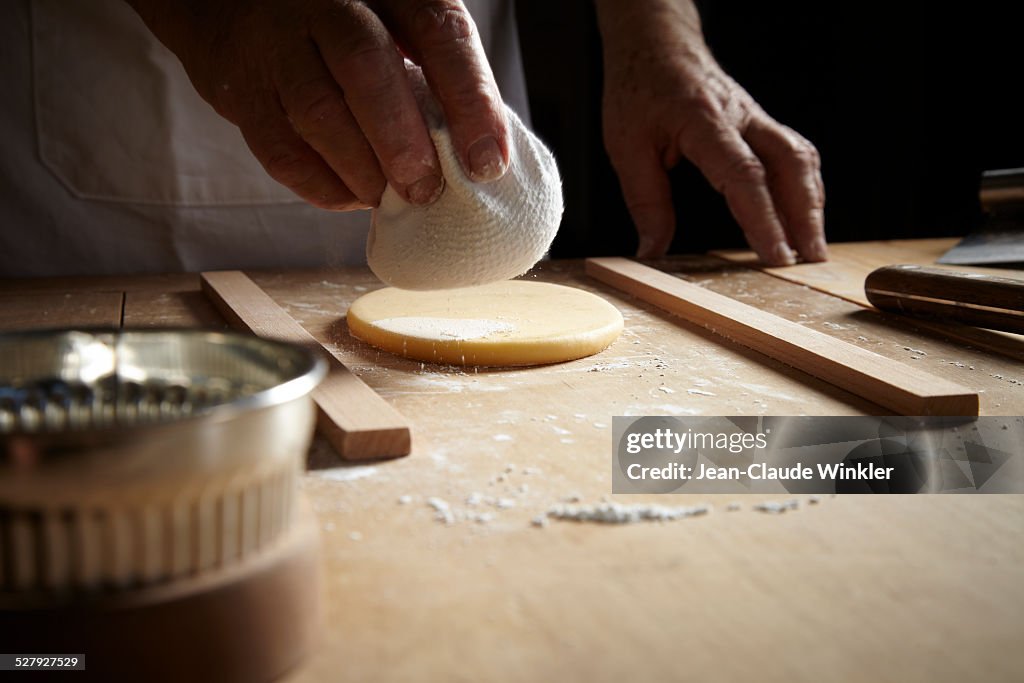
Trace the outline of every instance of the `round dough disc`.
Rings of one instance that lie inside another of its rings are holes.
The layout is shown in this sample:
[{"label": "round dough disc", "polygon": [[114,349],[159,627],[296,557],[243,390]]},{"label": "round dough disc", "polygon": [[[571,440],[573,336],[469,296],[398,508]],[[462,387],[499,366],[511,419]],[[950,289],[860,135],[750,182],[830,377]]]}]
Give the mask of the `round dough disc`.
[{"label": "round dough disc", "polygon": [[477,287],[434,291],[413,291],[386,287],[364,295],[352,304],[347,315],[348,326],[353,336],[381,349],[420,361],[457,365],[500,366],[538,365],[573,360],[600,352],[617,338],[623,327],[623,318],[615,307],[594,294],[566,286],[532,281],[504,281]]}]

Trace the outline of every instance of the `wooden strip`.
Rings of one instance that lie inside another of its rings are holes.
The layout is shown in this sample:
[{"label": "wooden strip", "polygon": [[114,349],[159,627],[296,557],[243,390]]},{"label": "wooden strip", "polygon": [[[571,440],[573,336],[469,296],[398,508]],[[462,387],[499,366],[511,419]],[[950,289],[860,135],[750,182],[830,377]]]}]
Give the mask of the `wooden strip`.
[{"label": "wooden strip", "polygon": [[[333,355],[329,354],[329,374],[312,395],[319,408],[318,427],[343,459],[356,460],[405,456],[411,451],[411,435],[408,423],[395,409],[352,373]],[[260,336],[310,346],[320,346],[316,340],[240,270],[202,273],[202,289],[218,309],[233,326],[251,331]]]},{"label": "wooden strip", "polygon": [[593,258],[586,261],[586,271],[588,275],[723,336],[903,415],[978,415],[979,405],[978,394],[952,382],[912,369],[904,364],[878,355],[752,307],[644,265],[623,258]]},{"label": "wooden strip", "polygon": [[94,292],[74,292],[0,293],[0,330],[8,332],[62,328],[106,328],[117,329],[121,324],[124,294],[120,291]]}]

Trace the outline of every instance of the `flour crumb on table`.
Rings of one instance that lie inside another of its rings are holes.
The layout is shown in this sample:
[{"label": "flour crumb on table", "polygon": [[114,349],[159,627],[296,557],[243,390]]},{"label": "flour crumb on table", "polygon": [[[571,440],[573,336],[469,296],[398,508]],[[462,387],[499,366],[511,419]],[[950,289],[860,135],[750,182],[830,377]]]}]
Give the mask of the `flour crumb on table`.
[{"label": "flour crumb on table", "polygon": [[672,507],[653,504],[640,504],[628,505],[610,502],[593,505],[557,505],[548,510],[547,514],[550,518],[569,521],[602,523],[607,524],[622,524],[646,521],[672,521],[685,518],[705,515],[711,510],[711,506],[705,504],[693,506]]},{"label": "flour crumb on table", "polygon": [[427,505],[434,509],[435,513],[435,520],[443,522],[446,526],[454,523],[454,517],[449,504],[443,499],[436,497],[429,497],[426,501]]},{"label": "flour crumb on table", "polygon": [[765,501],[758,503],[753,506],[754,510],[771,514],[782,514],[789,510],[796,510],[799,506],[799,501],[795,499],[784,501]]}]

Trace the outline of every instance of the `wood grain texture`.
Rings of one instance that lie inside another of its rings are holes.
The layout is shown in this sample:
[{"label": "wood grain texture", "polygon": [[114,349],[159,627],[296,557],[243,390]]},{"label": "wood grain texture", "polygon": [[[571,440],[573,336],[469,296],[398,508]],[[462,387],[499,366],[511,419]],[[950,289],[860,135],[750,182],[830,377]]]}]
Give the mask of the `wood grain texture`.
[{"label": "wood grain texture", "polygon": [[146,290],[126,291],[125,296],[123,320],[125,328],[202,327],[212,329],[223,329],[228,327],[224,318],[209,299],[200,291],[198,279],[194,291],[169,291],[165,292]]},{"label": "wood grain texture", "polygon": [[[408,423],[397,411],[330,354],[328,376],[312,394],[319,408],[318,428],[334,447],[343,459],[356,460],[399,457],[408,455],[411,449],[411,435]],[[251,331],[260,336],[320,348],[320,343],[240,270],[202,273],[202,289],[226,319],[236,327]]]},{"label": "wood grain texture", "polygon": [[710,252],[715,256],[752,268],[760,268],[771,275],[811,287],[866,307],[870,306],[863,289],[864,280],[870,272],[880,267],[897,263],[924,265],[934,264],[939,257],[959,241],[955,238],[937,238],[922,240],[903,240],[835,243],[829,245],[829,261],[813,263],[800,263],[790,267],[772,268],[762,266],[753,252],[746,250],[721,250]]},{"label": "wood grain texture", "polygon": [[1024,333],[1024,280],[984,274],[962,272],[924,266],[902,264],[882,267],[871,272],[865,280],[865,293],[870,302],[878,308],[920,317],[957,322],[993,329],[1000,329],[1020,334]]},{"label": "wood grain texture", "polygon": [[0,331],[7,332],[78,327],[83,328],[120,328],[124,295],[122,291],[84,291],[18,293],[8,290],[0,292]]},{"label": "wood grain texture", "polygon": [[[425,365],[372,349],[350,337],[342,315],[353,300],[381,284],[366,268],[251,272],[250,277],[308,331],[410,420],[417,434],[412,457],[370,464],[342,462],[326,440],[317,435],[302,486],[319,517],[326,569],[326,621],[315,653],[284,679],[289,683],[466,680],[511,683],[530,681],[757,681],[763,683],[898,681],[1019,683],[1024,677],[1024,650],[1016,646],[1024,629],[1024,496],[837,496],[778,516],[756,512],[752,505],[778,496],[614,496],[616,503],[714,504],[711,515],[690,520],[609,527],[554,521],[542,529],[530,521],[570,495],[595,504],[610,493],[611,415],[863,415],[878,406],[713,334],[584,276],[581,262],[548,261],[529,277],[596,292],[621,310],[627,325],[619,340],[598,356],[553,366],[485,372]],[[706,257],[672,257],[664,266],[732,298],[979,391],[985,415],[1019,416],[1024,410],[1024,363],[924,331],[910,318],[877,312],[769,274]],[[171,301],[153,300],[152,321],[189,312]],[[427,497],[447,500],[458,518],[451,526],[439,520]],[[511,500],[512,506],[467,502],[481,497]],[[158,290],[157,280],[131,285]]]},{"label": "wood grain texture", "polygon": [[595,258],[586,261],[587,274],[712,331],[903,415],[977,415],[979,410],[978,394],[966,388],[856,347],[838,342],[832,337],[808,329],[644,265],[622,258]]},{"label": "wood grain texture", "polygon": [[[802,263],[793,266],[778,268],[763,267],[753,252],[744,250],[723,250],[711,252],[716,256],[736,264],[759,269],[775,277],[812,288],[874,310],[864,291],[865,278],[875,269],[892,264],[934,265],[939,257],[958,243],[958,238],[934,238],[928,239],[838,243],[829,245],[830,255],[828,262]],[[1016,360],[1024,360],[1024,336],[1008,332],[981,329],[948,321],[934,322],[918,319],[914,324],[921,329],[940,334],[959,343],[991,351]],[[961,266],[937,266],[966,272],[1019,277],[1021,272],[1011,270]]]}]

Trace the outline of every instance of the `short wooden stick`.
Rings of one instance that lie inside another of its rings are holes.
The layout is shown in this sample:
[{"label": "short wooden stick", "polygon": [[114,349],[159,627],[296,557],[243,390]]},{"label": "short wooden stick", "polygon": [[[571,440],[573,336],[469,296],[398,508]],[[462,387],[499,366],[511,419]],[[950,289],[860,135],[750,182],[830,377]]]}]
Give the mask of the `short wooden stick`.
[{"label": "short wooden stick", "polygon": [[[328,352],[329,370],[327,377],[312,394],[318,406],[318,428],[344,459],[357,460],[407,456],[411,449],[411,435],[409,425],[402,415]],[[201,277],[202,289],[222,314],[234,327],[251,331],[259,336],[310,346],[322,346],[305,329],[242,272],[238,271],[204,272]]]},{"label": "short wooden stick", "polygon": [[902,415],[977,416],[979,409],[978,394],[960,385],[911,368],[900,362],[883,357],[819,332],[804,327],[636,262],[621,258],[594,258],[586,260],[586,271],[588,275],[732,340]]}]

